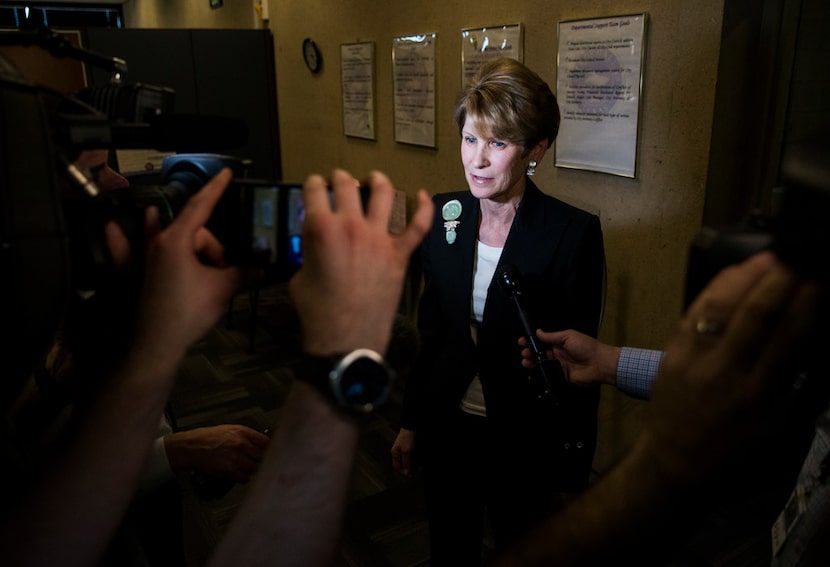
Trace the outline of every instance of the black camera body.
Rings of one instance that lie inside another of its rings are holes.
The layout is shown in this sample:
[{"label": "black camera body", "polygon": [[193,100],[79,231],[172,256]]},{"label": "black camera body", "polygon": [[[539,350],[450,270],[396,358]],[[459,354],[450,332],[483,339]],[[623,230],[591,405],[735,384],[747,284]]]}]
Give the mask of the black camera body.
[{"label": "black camera body", "polygon": [[689,253],[685,298],[687,307],[718,271],[729,265],[738,263],[763,250],[772,250],[783,261],[803,276],[826,284],[830,283],[830,265],[825,252],[830,249],[830,146],[823,142],[794,144],[787,148],[782,159],[781,186],[776,208],[769,215],[753,214],[741,225],[717,228],[704,227],[693,240]]},{"label": "black camera body", "polygon": [[206,224],[206,228],[223,244],[227,264],[261,268],[264,276],[263,284],[285,282],[302,266],[302,246],[301,231],[304,214],[301,185],[297,183],[246,178],[244,161],[231,155],[201,154],[176,154],[164,157],[158,183],[150,183],[140,178],[132,180],[130,187],[102,192],[91,200],[65,200],[64,205],[72,258],[74,286],[79,289],[96,289],[98,282],[106,281],[110,266],[105,243],[102,238],[104,224],[109,221],[117,222],[129,240],[133,254],[142,255],[144,238],[143,219],[147,207],[155,205],[163,228],[177,216],[188,200],[225,167],[230,169],[234,176]]},{"label": "black camera body", "polygon": [[[281,181],[248,179],[246,161],[219,152],[245,145],[248,130],[241,120],[227,117],[175,114],[175,90],[166,87],[146,84],[116,84],[85,88],[72,95],[64,95],[36,85],[29,85],[42,112],[49,143],[26,151],[52,154],[52,165],[43,170],[57,186],[68,239],[73,289],[95,290],[106,279],[111,268],[103,234],[104,223],[115,220],[126,233],[134,255],[141,255],[144,241],[143,224],[144,211],[149,205],[158,207],[163,227],[175,217],[187,201],[224,167],[232,169],[233,179],[206,225],[225,247],[227,263],[261,266],[268,283],[286,280],[300,267],[302,258],[300,229],[303,215],[300,184]],[[149,149],[177,152],[165,158],[153,186],[140,176],[126,189],[99,188],[87,173],[71,165],[84,150]],[[7,169],[28,170],[28,160],[8,160]],[[11,132],[22,139],[30,134],[13,128]],[[24,76],[15,76],[14,80],[26,83]],[[9,116],[15,114],[16,108],[8,107]],[[119,61],[119,68],[126,69],[126,63]],[[15,72],[9,63],[9,77]]]},{"label": "black camera body", "polygon": [[162,179],[165,185],[187,198],[197,191],[224,167],[232,168],[235,175],[207,226],[225,246],[226,259],[233,264],[255,265],[265,268],[268,277],[278,280],[286,280],[298,270],[303,261],[301,234],[304,212],[301,184],[282,181],[274,181],[244,178],[239,174],[244,164],[236,158],[211,154],[179,154],[164,158],[162,166]]},{"label": "black camera body", "polygon": [[[9,61],[0,55],[0,271],[0,316],[12,337],[2,343],[2,356],[8,363],[9,379],[0,380],[1,401],[11,401],[53,337],[76,290],[97,290],[112,271],[101,228],[109,219],[121,223],[136,253],[141,254],[144,210],[150,205],[158,205],[163,219],[172,220],[189,198],[222,167],[230,165],[236,175],[207,225],[225,245],[229,261],[261,265],[270,281],[288,279],[301,264],[300,226],[303,218],[300,186],[282,181],[245,179],[241,160],[217,154],[195,154],[191,152],[220,152],[245,145],[248,129],[240,119],[179,115],[172,112],[173,92],[163,87],[118,84],[69,96],[31,82]],[[164,171],[165,178],[154,187],[140,186],[121,191],[100,192],[88,175],[72,165],[83,150],[144,148],[193,154],[173,156]],[[39,43],[51,37],[13,32],[0,34],[0,44]],[[60,54],[96,64],[111,60],[77,48],[65,47]],[[113,70],[126,70],[122,61]]]},{"label": "black camera body", "polygon": [[195,193],[224,167],[230,168],[235,175],[206,226],[225,246],[226,260],[230,263],[264,268],[268,281],[285,281],[299,269],[303,261],[301,232],[304,215],[301,183],[243,178],[244,163],[237,158],[213,154],[178,154],[164,158],[162,165],[162,187],[160,191],[169,196],[170,210],[174,215],[191,195]]}]

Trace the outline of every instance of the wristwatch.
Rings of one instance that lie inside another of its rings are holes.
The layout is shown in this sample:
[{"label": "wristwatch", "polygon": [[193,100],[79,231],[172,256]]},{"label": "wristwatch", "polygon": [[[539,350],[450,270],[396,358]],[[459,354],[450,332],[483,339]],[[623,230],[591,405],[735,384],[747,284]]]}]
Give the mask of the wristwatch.
[{"label": "wristwatch", "polygon": [[349,413],[365,414],[371,412],[385,402],[389,396],[394,375],[394,371],[379,353],[367,348],[360,348],[344,355],[328,356],[320,356],[304,354],[293,367],[296,378],[311,384],[339,409]]}]

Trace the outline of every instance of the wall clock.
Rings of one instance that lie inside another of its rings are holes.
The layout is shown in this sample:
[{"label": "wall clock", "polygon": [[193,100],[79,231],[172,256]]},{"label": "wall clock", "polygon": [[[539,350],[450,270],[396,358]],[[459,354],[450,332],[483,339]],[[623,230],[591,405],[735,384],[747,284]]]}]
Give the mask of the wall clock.
[{"label": "wall clock", "polygon": [[322,56],[315,42],[310,38],[306,38],[303,42],[303,54],[306,65],[312,73],[316,73],[320,70],[322,63]]}]

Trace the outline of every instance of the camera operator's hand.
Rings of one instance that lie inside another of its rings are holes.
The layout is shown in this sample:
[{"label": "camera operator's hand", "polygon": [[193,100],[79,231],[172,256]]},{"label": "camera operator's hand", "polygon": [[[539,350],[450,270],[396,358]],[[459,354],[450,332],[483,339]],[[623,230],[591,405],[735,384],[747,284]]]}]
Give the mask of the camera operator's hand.
[{"label": "camera operator's hand", "polygon": [[371,196],[365,216],[362,208],[358,181],[344,170],[335,170],[332,175],[333,209],[325,178],[314,174],[306,180],[303,190],[305,217],[303,228],[303,267],[290,282],[290,292],[297,305],[302,326],[304,350],[317,354],[336,354],[363,347],[384,353],[388,345],[394,318],[401,296],[403,282],[410,256],[429,228],[432,218],[432,203],[425,191],[421,190],[418,195],[418,207],[410,223],[399,236],[389,235],[388,224],[394,200],[394,189],[388,178],[380,172],[372,172],[368,180]]},{"label": "camera operator's hand", "polygon": [[[303,350],[320,355],[340,353],[364,346],[385,353],[390,338],[409,258],[431,224],[433,204],[424,191],[419,192],[417,210],[404,232],[396,237],[389,234],[388,225],[394,199],[394,189],[385,175],[374,171],[368,178],[371,193],[367,213],[363,213],[358,182],[345,171],[332,172],[333,208],[325,178],[312,174],[304,184],[303,266],[289,283],[289,290],[297,308],[303,333]],[[286,566],[332,565],[337,548],[359,434],[359,424],[322,398],[313,386],[297,379],[289,393],[275,435],[247,494],[209,565],[272,565],[276,556]]]},{"label": "camera operator's hand", "polygon": [[[136,340],[140,343],[159,343],[160,352],[182,355],[192,343],[212,328],[225,311],[232,296],[241,286],[243,279],[239,268],[225,266],[223,246],[204,226],[231,179],[231,170],[224,169],[188,201],[178,215],[164,230],[160,230],[158,210],[154,207],[147,209],[146,225],[147,245],[144,277],[137,319]],[[115,263],[124,263],[129,254],[129,245],[117,225],[110,223],[107,227],[107,236]]]}]

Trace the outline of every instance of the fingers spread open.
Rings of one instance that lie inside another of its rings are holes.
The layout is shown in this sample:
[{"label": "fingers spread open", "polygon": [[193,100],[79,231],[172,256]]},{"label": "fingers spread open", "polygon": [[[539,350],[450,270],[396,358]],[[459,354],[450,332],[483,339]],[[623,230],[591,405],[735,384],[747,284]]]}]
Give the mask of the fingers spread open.
[{"label": "fingers spread open", "polygon": [[326,181],[321,175],[313,174],[308,176],[303,185],[303,205],[306,217],[322,213],[326,213],[331,211],[331,204]]},{"label": "fingers spread open", "polygon": [[340,169],[335,169],[332,174],[331,183],[333,194],[335,211],[353,215],[363,215],[358,182],[353,176],[344,170]]},{"label": "fingers spread open", "polygon": [[371,196],[367,213],[367,217],[372,224],[380,224],[384,227],[387,227],[394,202],[395,192],[393,185],[386,175],[378,171],[372,171],[367,180],[369,186],[371,191]]}]

